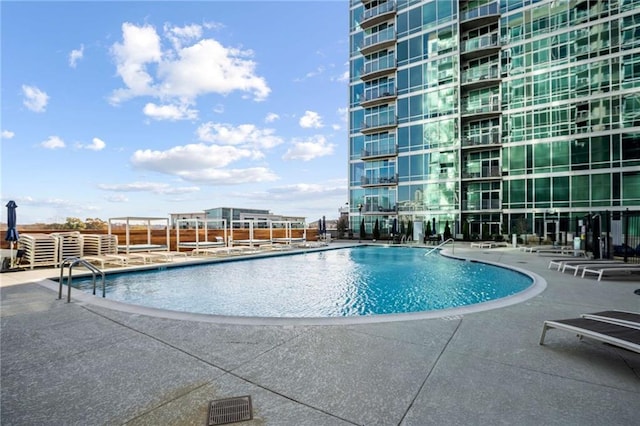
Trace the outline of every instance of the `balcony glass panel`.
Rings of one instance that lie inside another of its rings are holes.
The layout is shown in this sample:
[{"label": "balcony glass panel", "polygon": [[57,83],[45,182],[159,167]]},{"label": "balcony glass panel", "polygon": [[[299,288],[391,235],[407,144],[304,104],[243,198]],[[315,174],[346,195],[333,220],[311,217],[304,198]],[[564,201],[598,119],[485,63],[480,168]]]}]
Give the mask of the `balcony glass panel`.
[{"label": "balcony glass panel", "polygon": [[377,32],[376,32],[365,37],[362,43],[361,48],[365,48],[376,44],[381,43],[386,41],[395,40],[396,36],[394,27],[389,27],[385,29]]},{"label": "balcony glass panel", "polygon": [[489,15],[494,15],[498,13],[498,2],[489,3],[471,10],[460,12],[460,20],[464,21],[481,17]]},{"label": "balcony glass panel", "polygon": [[382,57],[373,60],[364,63],[364,69],[362,74],[367,74],[386,69],[395,68],[396,64],[395,58],[393,54]]},{"label": "balcony glass panel", "polygon": [[364,93],[364,97],[362,101],[368,101],[389,96],[394,96],[396,92],[395,83],[393,80],[385,83],[381,84],[371,87],[365,88]]},{"label": "balcony glass panel", "polygon": [[365,10],[362,16],[362,21],[365,21],[379,15],[394,11],[395,9],[395,2],[386,2],[374,7],[369,9],[365,9]]},{"label": "balcony glass panel", "polygon": [[499,40],[498,33],[493,33],[468,40],[462,43],[461,48],[462,52],[466,52],[494,47],[499,47]]}]

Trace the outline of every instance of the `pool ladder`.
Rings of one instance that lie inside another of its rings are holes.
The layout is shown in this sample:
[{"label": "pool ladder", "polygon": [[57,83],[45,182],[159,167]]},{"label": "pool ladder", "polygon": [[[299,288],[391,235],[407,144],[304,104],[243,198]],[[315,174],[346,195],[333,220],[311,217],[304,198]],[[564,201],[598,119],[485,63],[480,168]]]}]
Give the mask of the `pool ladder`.
[{"label": "pool ladder", "polygon": [[450,238],[445,241],[434,247],[428,251],[424,254],[425,256],[430,254],[436,250],[443,247],[445,245],[450,242],[452,243],[452,251],[454,251],[454,246],[455,240],[452,238]]},{"label": "pool ladder", "polygon": [[102,279],[102,297],[106,297],[105,282],[105,274],[100,269],[83,259],[76,257],[71,257],[63,260],[60,265],[59,295],[58,299],[62,299],[64,267],[68,264],[69,270],[67,278],[67,284],[68,288],[67,301],[69,304],[71,297],[72,270],[74,265],[81,265],[90,270],[92,274],[93,292],[94,296],[96,293],[96,274],[100,274]]}]

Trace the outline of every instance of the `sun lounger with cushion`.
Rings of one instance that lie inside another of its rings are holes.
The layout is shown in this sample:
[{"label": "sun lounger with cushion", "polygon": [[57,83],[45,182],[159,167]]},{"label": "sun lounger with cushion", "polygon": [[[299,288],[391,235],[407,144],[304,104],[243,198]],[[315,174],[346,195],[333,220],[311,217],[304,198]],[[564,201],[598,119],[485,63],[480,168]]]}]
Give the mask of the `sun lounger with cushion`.
[{"label": "sun lounger with cushion", "polygon": [[612,323],[590,318],[579,318],[544,321],[543,330],[538,344],[543,345],[547,330],[553,328],[573,332],[579,336],[599,341],[640,353],[640,329],[619,324]]}]

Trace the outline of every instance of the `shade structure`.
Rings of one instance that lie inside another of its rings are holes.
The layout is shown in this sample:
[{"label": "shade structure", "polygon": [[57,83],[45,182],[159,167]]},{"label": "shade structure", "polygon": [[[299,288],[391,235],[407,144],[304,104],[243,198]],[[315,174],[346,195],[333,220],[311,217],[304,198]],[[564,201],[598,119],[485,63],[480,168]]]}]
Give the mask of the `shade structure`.
[{"label": "shade structure", "polygon": [[13,251],[14,247],[14,243],[19,240],[19,234],[16,227],[17,223],[16,208],[18,207],[15,202],[12,200],[6,204],[7,210],[7,226],[8,226],[5,238],[5,240],[10,242],[10,251],[11,265],[13,268],[14,262],[14,255]]}]

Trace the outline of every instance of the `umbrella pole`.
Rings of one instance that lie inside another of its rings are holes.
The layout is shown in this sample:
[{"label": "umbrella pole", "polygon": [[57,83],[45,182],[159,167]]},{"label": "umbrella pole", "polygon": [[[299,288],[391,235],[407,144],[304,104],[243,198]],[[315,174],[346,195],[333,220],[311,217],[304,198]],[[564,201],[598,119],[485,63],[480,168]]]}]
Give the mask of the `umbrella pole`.
[{"label": "umbrella pole", "polygon": [[10,268],[12,268],[15,266],[14,263],[13,250],[14,246],[14,242],[12,240],[10,243]]}]

